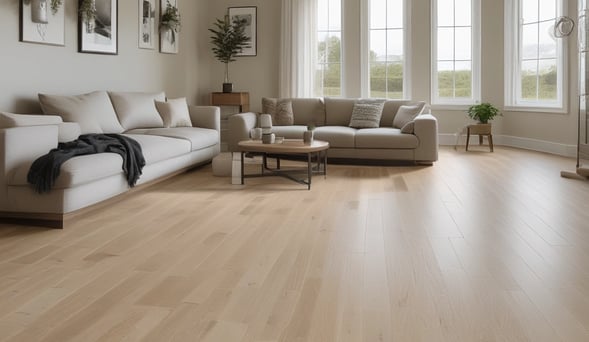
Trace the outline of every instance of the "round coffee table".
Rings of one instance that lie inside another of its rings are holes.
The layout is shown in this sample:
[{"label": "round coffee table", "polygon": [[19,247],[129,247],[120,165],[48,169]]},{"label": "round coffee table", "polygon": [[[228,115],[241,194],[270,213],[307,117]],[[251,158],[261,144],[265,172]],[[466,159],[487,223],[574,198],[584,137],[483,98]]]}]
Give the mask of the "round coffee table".
[{"label": "round coffee table", "polygon": [[[324,141],[315,140],[310,144],[305,144],[302,139],[285,139],[280,143],[268,144],[264,144],[259,140],[248,140],[239,142],[238,145],[241,151],[241,184],[244,184],[244,179],[254,177],[279,176],[287,178],[299,183],[307,185],[309,191],[311,187],[312,174],[318,174],[327,175],[327,151],[329,148],[329,143]],[[301,169],[281,169],[280,164],[280,156],[286,156],[290,155],[307,155],[307,180],[293,176],[296,174],[301,173]],[[263,158],[263,164],[260,174],[244,175],[244,157],[246,152],[262,154]],[[277,164],[277,168],[268,168],[267,161],[267,157],[276,158]],[[316,167],[313,167],[313,156],[316,160]]]}]

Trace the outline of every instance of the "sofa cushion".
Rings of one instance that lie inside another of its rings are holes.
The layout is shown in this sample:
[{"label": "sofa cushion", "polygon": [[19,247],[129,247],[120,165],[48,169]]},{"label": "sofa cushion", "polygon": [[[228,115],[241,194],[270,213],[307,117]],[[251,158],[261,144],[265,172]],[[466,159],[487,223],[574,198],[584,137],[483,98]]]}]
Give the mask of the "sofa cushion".
[{"label": "sofa cushion", "polygon": [[413,149],[419,146],[419,139],[414,135],[401,133],[400,129],[386,127],[358,130],[355,137],[355,148],[366,148],[377,149],[381,148],[386,149]]},{"label": "sofa cushion", "polygon": [[186,140],[190,142],[191,146],[191,151],[196,151],[208,147],[213,146],[219,143],[219,134],[217,130],[195,127],[178,127],[174,128],[164,128],[138,129],[129,131],[125,134],[140,134],[160,136]]},{"label": "sofa cushion", "polygon": [[288,99],[262,98],[262,112],[265,114],[270,114],[272,119],[273,126],[284,126],[293,125],[294,121],[294,114],[292,104],[292,100]]},{"label": "sofa cushion", "polygon": [[400,129],[401,133],[409,134],[413,134],[414,132],[415,121],[411,120],[413,121],[411,121],[407,123]]},{"label": "sofa cushion", "polygon": [[383,109],[383,113],[381,119],[380,127],[391,127],[394,118],[397,113],[400,106],[414,104],[414,102],[407,100],[386,100]]},{"label": "sofa cushion", "polygon": [[165,102],[165,93],[161,92],[157,93],[125,92],[108,92],[117,116],[122,126],[125,130],[129,130],[137,128],[149,128],[164,127],[163,121],[155,106],[155,101]]},{"label": "sofa cushion", "polygon": [[323,100],[325,101],[326,121],[326,125],[331,126],[349,126],[350,120],[356,100],[357,99],[335,98],[331,98],[327,97]]},{"label": "sofa cushion", "polygon": [[80,126],[82,134],[93,133],[120,133],[124,130],[118,120],[112,104],[106,92],[102,91],[97,91],[91,93],[72,96],[67,96],[40,94],[38,95],[41,107],[45,114],[58,115],[66,122],[77,122]]},{"label": "sofa cushion", "polygon": [[171,127],[192,127],[192,123],[190,117],[187,103],[185,98],[180,98],[176,99],[169,99],[165,102],[155,101],[156,108],[163,120],[164,127],[168,128]]},{"label": "sofa cushion", "polygon": [[273,126],[272,131],[277,137],[283,137],[287,139],[302,139],[303,137],[303,132],[307,130],[307,126],[297,125],[294,125],[290,126]]},{"label": "sofa cushion", "polygon": [[318,140],[326,141],[330,143],[330,147],[337,148],[355,148],[355,136],[358,131],[357,129],[344,126],[324,126],[322,127],[317,127],[314,132],[314,138]]},{"label": "sofa cushion", "polygon": [[426,102],[420,102],[412,105],[404,105],[400,106],[394,118],[392,125],[395,128],[402,128],[403,126],[411,121],[422,112]]},{"label": "sofa cushion", "polygon": [[378,128],[380,124],[380,120],[382,113],[384,101],[372,102],[373,103],[363,102],[358,102],[354,105],[349,125],[349,127],[358,128]]},{"label": "sofa cushion", "polygon": [[125,133],[124,135],[137,140],[141,146],[144,157],[147,165],[159,162],[160,161],[178,156],[191,152],[191,144],[189,140],[144,134],[129,134]]}]

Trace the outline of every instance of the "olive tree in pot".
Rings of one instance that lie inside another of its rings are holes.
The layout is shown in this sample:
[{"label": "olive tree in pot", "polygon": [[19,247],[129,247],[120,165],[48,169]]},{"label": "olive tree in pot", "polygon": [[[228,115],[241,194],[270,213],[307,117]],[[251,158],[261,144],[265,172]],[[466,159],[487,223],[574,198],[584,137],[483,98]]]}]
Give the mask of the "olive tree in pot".
[{"label": "olive tree in pot", "polygon": [[231,23],[228,14],[222,19],[217,19],[213,26],[215,27],[208,30],[213,34],[210,38],[213,45],[212,51],[217,59],[221,62],[225,64],[225,73],[223,87],[223,92],[229,93],[232,92],[233,85],[229,81],[229,71],[228,67],[229,63],[235,61],[236,56],[243,51],[243,48],[249,47],[250,38],[245,33],[245,27],[248,22],[244,19],[240,20],[235,18]]}]

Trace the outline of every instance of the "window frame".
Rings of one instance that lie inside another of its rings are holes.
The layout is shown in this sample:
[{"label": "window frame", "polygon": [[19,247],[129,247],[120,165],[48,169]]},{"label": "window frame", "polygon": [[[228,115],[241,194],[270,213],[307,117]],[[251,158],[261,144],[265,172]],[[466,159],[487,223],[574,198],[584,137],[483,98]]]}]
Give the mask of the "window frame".
[{"label": "window frame", "polygon": [[[365,98],[370,98],[371,91],[370,86],[370,35],[371,31],[370,22],[370,0],[362,0],[361,5],[360,21],[361,27],[361,42],[360,46],[361,52],[360,64],[361,72],[361,96]],[[406,100],[411,99],[411,32],[408,18],[410,18],[411,12],[411,0],[402,0],[403,8],[403,52],[403,97],[395,100]]]},{"label": "window frame", "polygon": [[[505,100],[504,109],[510,111],[534,112],[547,113],[559,113],[564,114],[568,112],[568,76],[568,46],[567,39],[557,39],[557,100],[553,102],[532,101],[528,101],[520,99],[521,93],[521,69],[522,19],[522,0],[505,0],[504,4],[505,16],[505,30],[504,34],[505,46],[505,95],[504,93]],[[567,13],[567,1],[557,0],[557,17]]]},{"label": "window frame", "polygon": [[[443,109],[457,109],[462,110],[469,106],[481,102],[481,19],[481,0],[471,0],[471,70],[472,74],[471,79],[471,98],[441,97],[438,96],[438,36],[438,17],[437,12],[438,4],[438,0],[432,0],[431,5],[431,78],[430,82],[431,86],[431,99],[432,107]],[[455,64],[456,59],[452,60]],[[454,28],[458,27],[454,24]]]}]

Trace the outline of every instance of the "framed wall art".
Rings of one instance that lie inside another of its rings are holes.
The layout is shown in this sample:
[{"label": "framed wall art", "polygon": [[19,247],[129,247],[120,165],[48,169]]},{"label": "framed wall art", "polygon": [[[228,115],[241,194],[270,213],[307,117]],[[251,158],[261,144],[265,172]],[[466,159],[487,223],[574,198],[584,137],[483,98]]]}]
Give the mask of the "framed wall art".
[{"label": "framed wall art", "polygon": [[139,48],[148,49],[155,49],[156,33],[156,20],[155,16],[156,12],[156,0],[138,0],[139,4]]},{"label": "framed wall art", "polygon": [[245,33],[250,39],[249,47],[244,48],[242,52],[236,55],[239,56],[257,56],[257,7],[231,7],[228,9],[228,13],[230,20],[230,22],[233,23],[235,19],[242,20],[246,20]]},{"label": "framed wall art", "polygon": [[178,0],[160,0],[160,11],[161,15],[159,28],[160,36],[160,52],[165,53],[170,53],[174,54],[179,52],[179,36],[181,24],[178,6]]},{"label": "framed wall art", "polygon": [[86,53],[107,54],[116,55],[118,52],[118,0],[79,0],[79,26],[78,30],[79,52]]},{"label": "framed wall art", "polygon": [[20,29],[19,40],[22,42],[27,42],[44,44],[61,46],[65,46],[65,5],[63,0],[20,0]]}]

